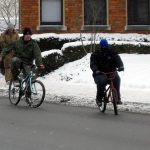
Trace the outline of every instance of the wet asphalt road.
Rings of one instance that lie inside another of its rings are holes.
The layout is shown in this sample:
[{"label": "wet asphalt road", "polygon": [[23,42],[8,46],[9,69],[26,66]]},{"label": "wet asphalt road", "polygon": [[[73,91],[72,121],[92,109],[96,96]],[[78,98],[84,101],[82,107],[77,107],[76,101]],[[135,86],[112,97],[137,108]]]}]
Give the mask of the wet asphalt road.
[{"label": "wet asphalt road", "polygon": [[97,109],[92,108],[78,107],[74,107],[56,104],[45,103],[39,108],[34,109],[26,106],[23,102],[17,106],[13,106],[9,103],[8,98],[0,97],[0,150],[110,150],[150,150],[150,115],[145,115],[120,112],[118,116],[116,116],[110,111],[105,114],[101,114]]}]

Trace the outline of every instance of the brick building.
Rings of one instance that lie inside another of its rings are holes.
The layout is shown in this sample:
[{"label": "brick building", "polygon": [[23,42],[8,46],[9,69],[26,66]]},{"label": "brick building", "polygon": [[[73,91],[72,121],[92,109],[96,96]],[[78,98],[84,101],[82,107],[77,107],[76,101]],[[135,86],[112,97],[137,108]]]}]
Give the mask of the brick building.
[{"label": "brick building", "polygon": [[90,30],[97,30],[101,32],[114,33],[143,33],[150,34],[150,0],[20,0],[20,29],[26,26],[30,26],[34,32],[53,32],[62,33],[85,32],[90,32]]}]

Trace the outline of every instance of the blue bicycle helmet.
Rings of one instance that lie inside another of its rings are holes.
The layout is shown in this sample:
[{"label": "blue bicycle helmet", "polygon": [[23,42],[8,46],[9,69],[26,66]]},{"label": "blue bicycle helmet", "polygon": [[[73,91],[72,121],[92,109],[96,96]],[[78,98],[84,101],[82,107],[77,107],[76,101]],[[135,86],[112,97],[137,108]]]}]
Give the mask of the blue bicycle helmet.
[{"label": "blue bicycle helmet", "polygon": [[108,41],[106,39],[102,39],[99,44],[100,47],[103,48],[108,48],[109,46]]}]

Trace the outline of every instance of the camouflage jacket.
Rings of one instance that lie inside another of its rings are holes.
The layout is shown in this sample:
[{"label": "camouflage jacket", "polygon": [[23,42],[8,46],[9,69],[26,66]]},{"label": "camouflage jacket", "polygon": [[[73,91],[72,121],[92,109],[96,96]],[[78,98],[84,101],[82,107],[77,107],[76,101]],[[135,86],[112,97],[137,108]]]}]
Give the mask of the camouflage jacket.
[{"label": "camouflage jacket", "polygon": [[11,33],[13,34],[8,34],[4,32],[3,34],[2,32],[0,39],[0,43],[2,48],[6,47],[7,45],[16,41],[19,40],[19,36],[17,32]]},{"label": "camouflage jacket", "polygon": [[43,63],[42,62],[41,51],[37,43],[32,39],[30,41],[26,43],[24,42],[23,38],[19,38],[21,39],[17,41],[11,44],[10,44],[4,48],[2,50],[1,54],[2,58],[6,58],[5,57],[12,49],[14,52],[14,56],[15,56],[21,59],[24,63],[29,65],[33,64],[33,61],[35,58],[35,62],[38,67],[39,65]]}]

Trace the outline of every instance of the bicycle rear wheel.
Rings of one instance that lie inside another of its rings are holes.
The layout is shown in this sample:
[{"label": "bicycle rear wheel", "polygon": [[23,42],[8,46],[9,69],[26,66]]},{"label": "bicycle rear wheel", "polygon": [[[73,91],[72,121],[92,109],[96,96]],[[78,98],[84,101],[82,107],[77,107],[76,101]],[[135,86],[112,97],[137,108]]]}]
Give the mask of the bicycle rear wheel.
[{"label": "bicycle rear wheel", "polygon": [[118,107],[117,109],[118,96],[116,89],[112,89],[112,101],[114,109],[114,110],[115,115],[118,115]]},{"label": "bicycle rear wheel", "polygon": [[26,96],[26,101],[29,105],[29,106],[34,108],[38,107],[43,103],[45,96],[45,88],[42,82],[38,80],[34,80],[31,85],[30,91],[28,91],[28,94]]},{"label": "bicycle rear wheel", "polygon": [[15,86],[12,80],[11,79],[9,86],[9,100],[11,104],[16,105],[19,103],[20,99],[20,86]]}]

